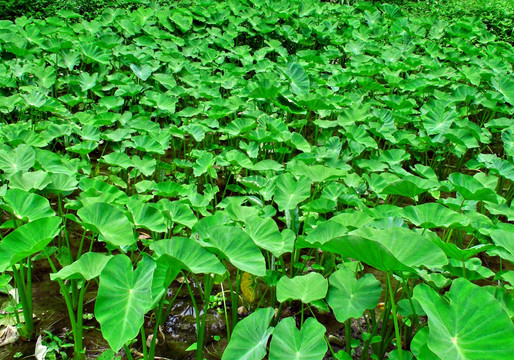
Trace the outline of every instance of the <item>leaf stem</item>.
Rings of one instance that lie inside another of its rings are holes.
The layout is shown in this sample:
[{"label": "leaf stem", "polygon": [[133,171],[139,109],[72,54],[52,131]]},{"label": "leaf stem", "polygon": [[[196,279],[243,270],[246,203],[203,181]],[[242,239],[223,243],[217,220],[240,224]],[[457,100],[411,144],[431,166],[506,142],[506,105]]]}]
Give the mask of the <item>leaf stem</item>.
[{"label": "leaf stem", "polygon": [[351,318],[345,321],[345,337],[346,347],[346,351],[351,357]]},{"label": "leaf stem", "polygon": [[390,273],[386,271],[387,279],[387,283],[390,297],[391,305],[393,316],[393,320],[395,331],[396,341],[396,345],[398,352],[398,358],[399,360],[403,360],[403,356],[401,342],[400,330],[399,328],[397,316],[396,306],[394,293],[393,293],[391,284]]},{"label": "leaf stem", "polygon": [[34,325],[32,315],[31,306],[29,306],[28,301],[27,290],[21,276],[20,277],[20,272],[16,268],[14,264],[12,267],[15,281],[18,287],[18,293],[22,304],[24,319],[25,323],[23,336],[29,338],[33,337],[34,331]]}]

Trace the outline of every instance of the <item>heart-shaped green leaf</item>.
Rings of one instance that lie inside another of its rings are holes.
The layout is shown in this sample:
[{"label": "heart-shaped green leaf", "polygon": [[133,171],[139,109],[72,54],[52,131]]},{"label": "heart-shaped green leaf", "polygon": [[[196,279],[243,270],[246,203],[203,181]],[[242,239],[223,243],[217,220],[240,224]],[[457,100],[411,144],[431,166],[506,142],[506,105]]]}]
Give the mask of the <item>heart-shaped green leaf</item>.
[{"label": "heart-shaped green leaf", "polygon": [[51,280],[59,279],[63,280],[70,279],[84,279],[88,281],[99,276],[107,263],[112,257],[112,256],[104,254],[91,252],[88,252],[84,254],[77,260],[71,264],[64,267],[58,272],[50,275]]},{"label": "heart-shaped green leaf", "polygon": [[131,224],[123,212],[114,206],[103,202],[98,202],[79,209],[77,213],[83,223],[94,231],[102,236],[104,240],[115,246],[126,246],[131,245],[136,241]]},{"label": "heart-shaped green leaf", "polygon": [[303,95],[308,93],[310,84],[309,85],[309,80],[308,76],[303,68],[299,64],[295,63],[287,63],[286,73],[287,77],[291,80],[291,90],[294,94],[299,95]]},{"label": "heart-shaped green leaf", "polygon": [[480,181],[473,177],[465,174],[459,173],[452,173],[448,178],[455,188],[466,200],[473,200],[480,201],[480,200],[493,202],[494,203],[498,203],[497,196],[495,192],[491,189],[483,185]]},{"label": "heart-shaped green leaf", "polygon": [[503,75],[492,79],[492,84],[496,90],[500,92],[504,97],[506,101],[512,105],[514,105],[514,80],[512,75],[503,74]]},{"label": "heart-shaped green leaf", "polygon": [[311,193],[310,188],[312,183],[305,177],[301,177],[297,182],[291,174],[286,173],[279,176],[276,181],[276,189],[274,195],[274,201],[279,207],[279,211],[295,209],[300,202],[310,197]]},{"label": "heart-shaped green leaf", "polygon": [[233,265],[242,270],[257,276],[264,276],[266,272],[265,260],[260,250],[247,233],[240,229],[235,227],[225,226],[215,226],[208,231],[208,238],[200,242],[203,246],[210,249],[224,258],[229,260]]},{"label": "heart-shaped green leaf", "polygon": [[171,258],[175,263],[172,265],[192,272],[196,274],[205,273],[223,274],[227,271],[225,268],[216,257],[216,256],[205,249],[198,243],[192,239],[187,238],[173,237],[175,238],[161,240],[150,244],[150,249],[154,251],[158,257],[164,257]]},{"label": "heart-shaped green leaf", "polygon": [[386,229],[362,228],[351,232],[349,236],[345,236],[334,239],[324,245],[323,249],[330,251],[362,261],[374,267],[386,272],[393,271],[409,271],[413,267],[425,266],[429,268],[440,267],[448,263],[448,261],[443,251],[436,245],[432,243],[429,239],[406,228],[393,227]]},{"label": "heart-shaped green leaf", "polygon": [[0,170],[4,171],[8,178],[14,174],[20,171],[24,172],[30,169],[34,165],[35,161],[35,153],[33,147],[28,145],[22,144],[13,150],[7,151],[0,149]]},{"label": "heart-shaped green leaf", "polygon": [[271,252],[278,257],[282,255],[283,253],[292,251],[292,243],[286,243],[280,232],[276,223],[272,218],[262,218],[258,216],[252,216],[246,219],[246,226],[245,230],[250,236],[257,246]]},{"label": "heart-shaped green leaf", "polygon": [[119,351],[126,342],[137,336],[144,320],[144,315],[153,303],[152,295],[152,279],[156,263],[145,256],[138,264],[137,270],[133,270],[131,260],[125,255],[116,255],[106,264],[100,276],[100,282],[95,307],[95,316],[101,326],[102,334],[114,351]]},{"label": "heart-shaped green leaf", "polygon": [[48,217],[36,220],[19,227],[3,238],[0,244],[0,272],[4,272],[8,267],[13,265],[21,260],[42,250],[46,247],[59,232],[61,223],[60,217]]},{"label": "heart-shaped green leaf", "polygon": [[424,228],[436,228],[443,227],[447,228],[452,227],[466,227],[469,223],[469,219],[461,214],[451,210],[440,204],[436,203],[427,203],[422,205],[412,206],[408,206],[402,209],[401,215],[414,225]]},{"label": "heart-shaped green leaf", "polygon": [[277,285],[277,300],[283,302],[290,299],[295,300],[299,300],[306,304],[317,300],[322,299],[326,296],[328,288],[328,281],[319,273],[312,272],[302,276],[296,276],[293,278],[288,278],[287,276],[283,276],[279,281]]},{"label": "heart-shaped green leaf", "polygon": [[329,280],[330,284],[326,300],[332,309],[337,320],[342,323],[351,318],[359,318],[366,309],[373,309],[377,306],[382,290],[380,282],[371,274],[367,274],[357,280],[353,271],[347,268],[343,268],[335,272],[331,275]]},{"label": "heart-shaped green leaf", "polygon": [[135,64],[130,64],[130,68],[134,73],[137,77],[143,81],[146,81],[152,74],[152,73],[156,70],[150,66],[151,65],[143,64],[139,66]]},{"label": "heart-shaped green leaf", "polygon": [[257,310],[247,317],[239,322],[234,328],[232,337],[222,356],[222,360],[260,360],[264,358],[266,354],[266,347],[270,336],[273,331],[269,326],[271,320],[275,314],[274,308],[264,308]]},{"label": "heart-shaped green leaf", "polygon": [[131,213],[134,225],[138,228],[144,228],[148,230],[161,233],[166,231],[167,229],[164,216],[154,205],[131,199],[127,205],[128,208]]},{"label": "heart-shaped green leaf", "polygon": [[417,286],[414,290],[414,297],[421,305],[428,316],[429,332],[427,344],[429,349],[442,359],[475,360],[481,360],[485,359],[496,360],[513,358],[514,352],[514,325],[500,304],[487,290],[475,285],[464,279],[460,278],[454,281],[445,301],[429,286],[422,284]]},{"label": "heart-shaped green leaf", "polygon": [[296,360],[322,360],[328,349],[324,337],[326,331],[325,327],[312,317],[308,318],[302,326],[300,331],[297,328],[294,318],[288,317],[280,322],[276,327],[274,331],[270,346],[269,360],[281,360],[285,359]]},{"label": "heart-shaped green leaf", "polygon": [[43,171],[35,171],[31,172],[20,172],[16,173],[10,178],[9,185],[10,189],[18,189],[26,191],[39,190],[43,189],[52,182],[52,177],[50,173]]},{"label": "heart-shaped green leaf", "polygon": [[10,211],[12,211],[17,218],[30,221],[53,216],[55,213],[51,207],[49,201],[45,198],[36,194],[17,189],[8,189],[4,197],[5,204],[6,204]]}]

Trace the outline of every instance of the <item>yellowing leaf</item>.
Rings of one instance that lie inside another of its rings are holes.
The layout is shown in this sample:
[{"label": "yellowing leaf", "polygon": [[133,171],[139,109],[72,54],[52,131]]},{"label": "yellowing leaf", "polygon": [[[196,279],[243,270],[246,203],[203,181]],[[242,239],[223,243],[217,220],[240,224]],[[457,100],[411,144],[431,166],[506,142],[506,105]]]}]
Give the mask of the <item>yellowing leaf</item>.
[{"label": "yellowing leaf", "polygon": [[243,272],[241,280],[240,287],[242,293],[246,300],[250,303],[254,303],[256,300],[258,291],[257,287],[257,283],[255,280],[255,276],[249,273],[245,272]]}]

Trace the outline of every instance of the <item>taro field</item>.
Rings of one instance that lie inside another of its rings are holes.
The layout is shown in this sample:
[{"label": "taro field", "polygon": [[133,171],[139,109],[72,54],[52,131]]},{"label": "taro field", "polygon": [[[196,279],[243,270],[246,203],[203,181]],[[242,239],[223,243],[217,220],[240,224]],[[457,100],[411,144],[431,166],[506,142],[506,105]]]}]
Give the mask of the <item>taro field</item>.
[{"label": "taro field", "polygon": [[310,360],[337,359],[514,360],[514,209],[513,44],[497,39],[478,18],[464,18],[448,21],[431,17],[410,17],[396,5],[285,0],[199,0],[133,10],[107,9],[91,22],[68,10],[42,20],[24,17],[0,22],[0,359],[135,359]]}]

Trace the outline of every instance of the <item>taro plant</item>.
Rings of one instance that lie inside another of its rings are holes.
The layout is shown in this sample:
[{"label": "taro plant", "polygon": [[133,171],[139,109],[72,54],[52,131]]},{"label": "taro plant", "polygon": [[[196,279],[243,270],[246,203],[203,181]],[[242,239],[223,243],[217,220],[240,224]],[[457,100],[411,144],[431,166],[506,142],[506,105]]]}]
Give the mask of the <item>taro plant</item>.
[{"label": "taro plant", "polygon": [[[1,262],[0,266],[1,272],[12,271],[14,280],[19,298],[22,305],[23,315],[23,324],[20,330],[20,335],[26,338],[31,338],[35,335],[35,331],[33,319],[32,286],[32,256],[46,249],[44,248],[56,237],[59,232],[61,223],[61,219],[52,215],[51,217],[44,217],[19,226],[2,239],[0,244]],[[22,324],[21,320],[17,317],[18,325]]]}]

